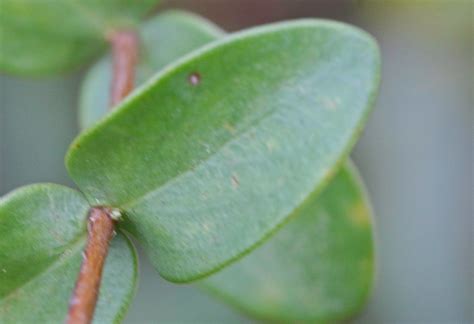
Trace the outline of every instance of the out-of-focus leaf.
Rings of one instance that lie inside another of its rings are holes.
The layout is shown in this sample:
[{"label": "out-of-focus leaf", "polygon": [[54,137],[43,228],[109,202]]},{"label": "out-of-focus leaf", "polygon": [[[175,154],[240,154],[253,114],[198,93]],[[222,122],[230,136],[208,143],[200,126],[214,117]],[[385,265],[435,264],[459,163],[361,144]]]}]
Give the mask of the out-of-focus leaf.
[{"label": "out-of-focus leaf", "polygon": [[172,281],[189,281],[207,275],[243,255],[270,234],[314,191],[318,191],[328,181],[354,144],[372,105],[379,81],[379,53],[372,38],[360,30],[344,24],[321,20],[300,20],[251,29],[214,42],[166,69],[130,96],[115,110],[99,123],[79,136],[72,145],[65,160],[70,174],[92,204],[108,205],[124,209],[126,216],[122,226],[133,234],[144,246],[151,260],[162,276]]},{"label": "out-of-focus leaf", "polygon": [[[68,310],[68,302],[78,274],[82,257],[82,253],[86,240],[86,222],[89,205],[81,194],[71,189],[56,185],[40,184],[21,188],[0,199],[0,323],[60,323],[64,321]],[[136,282],[137,269],[135,252],[129,241],[122,233],[113,238],[106,262],[94,320],[97,323],[107,323],[118,322],[124,315],[133,293]]]},{"label": "out-of-focus leaf", "polygon": [[321,195],[310,197],[292,213],[290,222],[266,243],[241,260],[203,281],[204,287],[245,312],[262,319],[287,322],[312,321],[332,322],[353,316],[364,304],[370,292],[374,274],[374,258],[371,211],[361,183],[354,169],[346,167],[342,169]]},{"label": "out-of-focus leaf", "polygon": [[[140,48],[140,57],[136,75],[136,84],[140,85],[152,75],[169,63],[197,48],[216,39],[224,33],[219,28],[203,18],[189,13],[178,11],[169,11],[152,18],[141,26],[139,30]],[[98,62],[90,69],[85,78],[81,91],[79,114],[80,127],[84,129],[92,125],[109,111],[109,99],[112,65],[110,55]]]},{"label": "out-of-focus leaf", "polygon": [[106,34],[111,30],[123,28],[134,28],[138,23],[140,18],[156,5],[157,0],[59,0],[1,0],[0,5],[0,69],[7,72],[20,75],[38,75],[59,72],[73,68],[92,58],[104,47]]}]

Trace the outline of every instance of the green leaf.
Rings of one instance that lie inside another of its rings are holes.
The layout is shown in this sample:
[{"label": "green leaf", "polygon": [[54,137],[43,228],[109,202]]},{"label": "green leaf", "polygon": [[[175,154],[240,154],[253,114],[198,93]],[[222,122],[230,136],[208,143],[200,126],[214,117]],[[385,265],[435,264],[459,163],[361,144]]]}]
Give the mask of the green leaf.
[{"label": "green leaf", "polygon": [[[58,185],[40,184],[21,188],[0,199],[0,323],[59,323],[64,321],[68,308],[68,304],[79,270],[86,239],[86,222],[89,205],[82,195],[76,191]],[[135,252],[131,244],[123,234],[119,234],[113,239],[106,262],[98,303],[94,319],[95,323],[106,323],[119,322],[124,315],[133,293],[136,282],[137,268]]]},{"label": "green leaf", "polygon": [[[139,34],[141,43],[139,64],[137,68],[136,79],[137,85],[141,84],[153,74],[169,63],[197,48],[216,39],[224,33],[219,28],[203,18],[189,13],[178,11],[169,11],[150,19],[140,27]],[[112,66],[110,55],[108,55],[93,66],[86,75],[81,91],[79,117],[80,126],[84,129],[90,126],[109,112],[109,97]]]},{"label": "green leaf", "polygon": [[140,18],[156,5],[157,0],[100,0],[2,0],[0,4],[0,37],[1,41],[0,62],[0,69],[13,74],[24,75],[38,75],[63,71],[76,67],[95,56],[104,48],[106,33],[113,29],[132,28],[137,24]]},{"label": "green leaf", "polygon": [[79,136],[72,145],[66,158],[67,170],[91,203],[121,208],[126,214],[122,226],[142,243],[151,260],[162,276],[171,281],[189,281],[209,274],[249,251],[259,242],[272,233],[311,192],[320,190],[345,158],[355,142],[373,103],[379,80],[379,54],[375,42],[364,32],[344,24],[321,20],[301,20],[270,25],[241,32],[211,44],[170,66],[129,97],[114,111],[95,126]]},{"label": "green leaf", "polygon": [[370,292],[374,275],[374,260],[371,211],[361,183],[354,169],[346,167],[342,169],[321,195],[310,197],[292,213],[290,222],[279,231],[270,240],[243,259],[203,281],[204,287],[245,312],[262,319],[287,322],[314,321],[332,322],[353,316],[364,304]]}]

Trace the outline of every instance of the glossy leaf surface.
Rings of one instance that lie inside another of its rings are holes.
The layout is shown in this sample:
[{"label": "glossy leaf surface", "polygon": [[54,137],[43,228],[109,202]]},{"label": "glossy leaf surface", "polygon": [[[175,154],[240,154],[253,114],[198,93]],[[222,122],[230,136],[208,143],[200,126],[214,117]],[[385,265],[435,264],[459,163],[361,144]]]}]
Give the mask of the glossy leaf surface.
[{"label": "glossy leaf surface", "polygon": [[[86,239],[86,222],[89,205],[82,195],[76,191],[58,185],[40,184],[21,188],[0,199],[0,323],[62,323],[65,319],[68,308],[68,304],[79,270]],[[136,257],[132,246],[124,235],[120,234],[113,239],[106,262],[98,303],[94,319],[95,323],[109,323],[118,322],[124,315],[133,293],[136,282]]]},{"label": "glossy leaf surface", "polygon": [[[152,18],[141,26],[139,30],[140,46],[140,57],[136,75],[136,84],[140,85],[152,75],[169,63],[197,48],[221,36],[223,32],[210,22],[204,19],[189,13],[177,11],[169,11]],[[110,55],[97,62],[90,70],[86,76],[81,90],[79,120],[81,128],[87,128],[109,112],[109,98],[112,64]]]},{"label": "glossy leaf surface", "polygon": [[0,62],[0,69],[10,73],[24,75],[36,75],[59,72],[75,67],[90,59],[104,48],[106,34],[113,29],[132,28],[138,23],[139,19],[152,9],[156,4],[157,0],[145,0],[141,1],[129,0],[37,0],[2,0],[0,4],[0,37],[1,41]]},{"label": "glossy leaf surface", "polygon": [[374,274],[374,258],[371,214],[369,204],[355,170],[351,168],[343,168],[320,195],[310,197],[292,213],[290,222],[263,245],[236,263],[204,280],[204,287],[245,312],[262,319],[288,322],[311,321],[332,322],[350,317],[361,308],[370,293]]},{"label": "glossy leaf surface", "polygon": [[126,214],[123,226],[140,240],[158,271],[166,278],[173,281],[188,281],[207,275],[247,252],[284,222],[287,217],[311,192],[320,190],[354,144],[372,105],[379,80],[379,55],[374,41],[365,33],[347,25],[321,20],[303,20],[251,29],[215,42],[169,67],[125,100],[122,105],[94,127],[81,135],[72,145],[65,161],[70,174],[92,204],[109,205],[123,209]]}]

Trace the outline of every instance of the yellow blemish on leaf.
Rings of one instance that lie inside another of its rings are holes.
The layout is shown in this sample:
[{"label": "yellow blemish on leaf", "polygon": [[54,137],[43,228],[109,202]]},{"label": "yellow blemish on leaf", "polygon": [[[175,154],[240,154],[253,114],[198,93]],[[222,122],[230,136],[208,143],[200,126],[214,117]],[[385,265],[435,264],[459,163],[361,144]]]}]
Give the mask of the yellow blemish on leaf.
[{"label": "yellow blemish on leaf", "polygon": [[277,144],[274,140],[270,139],[271,140],[268,140],[265,144],[267,148],[267,150],[270,152],[274,152],[272,151],[276,148]]},{"label": "yellow blemish on leaf", "polygon": [[235,134],[236,130],[235,127],[228,123],[224,123],[223,127],[232,134]]},{"label": "yellow blemish on leaf", "polygon": [[207,223],[203,223],[202,226],[202,228],[204,232],[208,232],[210,231],[210,227]]},{"label": "yellow blemish on leaf", "polygon": [[340,99],[338,98],[331,98],[327,97],[322,100],[325,107],[330,110],[336,110],[338,107],[340,103]]},{"label": "yellow blemish on leaf", "polygon": [[369,226],[369,212],[366,206],[363,201],[359,201],[352,207],[350,213],[349,213],[351,221],[356,225],[365,227]]}]

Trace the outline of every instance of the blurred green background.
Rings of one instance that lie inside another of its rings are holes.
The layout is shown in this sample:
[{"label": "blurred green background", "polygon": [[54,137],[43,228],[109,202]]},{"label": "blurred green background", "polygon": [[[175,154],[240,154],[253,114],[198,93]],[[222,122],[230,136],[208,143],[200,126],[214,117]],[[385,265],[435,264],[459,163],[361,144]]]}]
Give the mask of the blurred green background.
[{"label": "blurred green background", "polygon": [[[374,112],[353,156],[367,183],[376,214],[378,274],[374,293],[366,309],[355,322],[365,323],[412,322],[467,323],[473,321],[473,173],[473,144],[474,2],[467,0],[398,1],[278,0],[172,0],[163,2],[157,9],[174,8],[187,9],[211,19],[229,31],[269,22],[300,17],[322,17],[348,22],[366,29],[376,37],[382,49],[383,64],[381,92]],[[78,132],[76,111],[79,87],[85,71],[33,81],[0,75],[0,195],[19,186],[36,182],[54,182],[72,186],[62,162],[69,143]],[[139,290],[125,322],[132,323],[246,323],[252,321],[189,285],[174,285],[162,281],[142,256]]]}]

